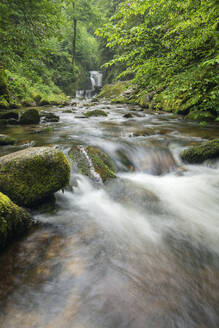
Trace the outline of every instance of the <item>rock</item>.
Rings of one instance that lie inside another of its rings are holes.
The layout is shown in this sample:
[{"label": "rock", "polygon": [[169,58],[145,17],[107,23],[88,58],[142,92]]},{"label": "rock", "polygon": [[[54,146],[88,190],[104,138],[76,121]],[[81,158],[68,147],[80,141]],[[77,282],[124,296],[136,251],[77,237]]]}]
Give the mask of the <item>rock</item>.
[{"label": "rock", "polygon": [[134,116],[130,113],[126,113],[128,114],[124,114],[123,117],[126,118],[132,118]]},{"label": "rock", "polygon": [[4,112],[0,113],[0,119],[13,119],[18,120],[19,117],[17,112],[11,111],[6,111],[8,112]]},{"label": "rock", "polygon": [[40,117],[39,112],[35,109],[31,109],[27,110],[21,115],[19,123],[23,125],[30,124],[38,124],[40,121]]},{"label": "rock", "polygon": [[60,119],[59,116],[55,115],[54,113],[48,112],[43,112],[42,116],[41,114],[42,120],[44,122],[59,122]]},{"label": "rock", "polygon": [[90,110],[92,111],[85,112],[84,115],[88,118],[92,116],[107,116],[107,113],[105,111],[101,110]]},{"label": "rock", "polygon": [[80,173],[96,180],[97,180],[100,176],[103,182],[115,177],[115,168],[109,156],[101,150],[99,148],[90,146],[86,147],[82,146],[73,146],[69,153],[70,158],[77,167]]},{"label": "rock", "polygon": [[13,239],[15,239],[20,236],[26,231],[29,229],[32,224],[32,218],[30,214],[25,210],[21,208],[15,204],[5,195],[0,192],[0,251]]},{"label": "rock", "polygon": [[50,147],[35,147],[33,148],[29,148],[1,157],[0,158],[0,190],[8,196],[19,205],[29,206],[37,204],[48,198],[57,191],[63,188],[68,184],[70,176],[70,166],[68,161],[64,154],[60,150]]},{"label": "rock", "polygon": [[198,146],[195,146],[191,148],[185,150],[181,152],[180,157],[181,155],[182,160],[188,163],[195,164],[203,163],[206,160],[219,157],[219,138],[208,142],[204,142],[204,143]]},{"label": "rock", "polygon": [[11,125],[19,125],[19,121],[15,119],[11,118],[9,119],[8,120],[8,124]]},{"label": "rock", "polygon": [[144,136],[148,136],[156,134],[154,130],[150,128],[146,128],[139,130],[133,133],[133,136],[137,137]]},{"label": "rock", "polygon": [[15,139],[10,137],[6,135],[0,134],[0,146],[3,145],[13,145],[15,143]]}]

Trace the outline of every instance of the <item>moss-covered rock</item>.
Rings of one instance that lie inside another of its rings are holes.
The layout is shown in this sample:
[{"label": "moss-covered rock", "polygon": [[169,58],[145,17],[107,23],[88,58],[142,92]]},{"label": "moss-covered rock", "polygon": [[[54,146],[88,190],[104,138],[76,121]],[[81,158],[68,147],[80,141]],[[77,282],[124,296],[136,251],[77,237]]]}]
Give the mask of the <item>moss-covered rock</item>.
[{"label": "moss-covered rock", "polygon": [[35,148],[30,148],[7,155],[0,158],[0,190],[8,196],[19,205],[29,206],[37,204],[48,198],[57,191],[63,188],[68,184],[70,176],[70,166],[68,161],[64,154],[60,150],[50,147],[33,147]]},{"label": "moss-covered rock", "polygon": [[73,146],[69,153],[70,158],[77,167],[79,172],[84,175],[88,176],[91,178],[96,179],[100,176],[103,182],[115,177],[115,168],[109,156],[101,150],[99,148],[90,146],[86,147],[80,146]]},{"label": "moss-covered rock", "polygon": [[94,117],[101,116],[107,116],[107,113],[105,111],[101,110],[92,110],[84,113],[85,117],[90,118],[88,117],[96,116]]},{"label": "moss-covered rock", "polygon": [[193,164],[196,164],[204,162],[206,160],[219,157],[219,139],[214,139],[214,140],[207,142],[205,142],[199,146],[195,146],[191,148],[184,150],[180,155],[183,161]]},{"label": "moss-covered rock", "polygon": [[40,117],[39,112],[35,109],[31,109],[27,110],[21,115],[20,120],[20,124],[24,125],[29,124],[38,124],[40,121]]},{"label": "moss-covered rock", "polygon": [[99,94],[96,98],[96,99],[101,98],[116,98],[122,95],[128,87],[129,86],[129,82],[125,81],[119,81],[113,84],[108,84],[104,86]]},{"label": "moss-covered rock", "polygon": [[6,196],[0,192],[0,252],[8,243],[8,242],[15,238],[17,238],[23,234],[24,232],[28,230],[32,223],[32,218],[30,214],[25,210],[21,208],[15,204]]},{"label": "moss-covered rock", "polygon": [[18,117],[19,117],[17,112],[13,111],[3,111],[5,112],[1,112],[0,115],[0,120],[3,119],[16,119],[17,121]]},{"label": "moss-covered rock", "polygon": [[13,145],[15,143],[15,139],[10,137],[6,135],[0,134],[0,146],[3,145]]}]

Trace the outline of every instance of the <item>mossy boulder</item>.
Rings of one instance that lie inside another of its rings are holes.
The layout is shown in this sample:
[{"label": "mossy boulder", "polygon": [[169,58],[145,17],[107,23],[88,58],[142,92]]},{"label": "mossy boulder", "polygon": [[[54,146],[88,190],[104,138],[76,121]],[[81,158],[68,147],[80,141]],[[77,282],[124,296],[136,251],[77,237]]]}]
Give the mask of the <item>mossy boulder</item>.
[{"label": "mossy boulder", "polygon": [[204,142],[204,143],[198,146],[195,146],[191,148],[184,150],[180,155],[183,161],[193,164],[198,164],[204,162],[204,161],[209,159],[218,158],[219,156],[219,138],[208,142]]},{"label": "mossy boulder", "polygon": [[70,165],[66,157],[60,150],[50,147],[35,147],[23,150],[1,157],[0,158],[0,190],[12,199],[16,204],[27,206],[35,205],[49,198],[55,192],[63,188],[68,184],[70,176]]},{"label": "mossy boulder", "polygon": [[5,145],[13,145],[15,143],[15,139],[10,137],[6,135],[0,134],[0,146]]},{"label": "mossy boulder", "polygon": [[96,116],[94,117],[101,116],[107,116],[107,113],[105,111],[101,110],[92,110],[84,113],[85,117],[90,118],[88,117]]},{"label": "mossy boulder", "polygon": [[23,234],[23,233],[29,229],[32,224],[32,218],[30,214],[25,210],[21,208],[15,204],[5,195],[0,192],[0,251],[13,239],[17,238]]},{"label": "mossy boulder", "polygon": [[103,182],[104,182],[110,179],[115,178],[115,169],[114,165],[109,156],[97,147],[90,146],[86,147],[82,146],[73,146],[69,153],[70,158],[76,166],[79,172],[80,173],[89,177],[97,181],[100,176]]},{"label": "mossy boulder", "polygon": [[20,120],[20,124],[24,125],[31,124],[38,124],[40,121],[40,117],[39,112],[35,109],[31,109],[27,110],[21,115]]}]

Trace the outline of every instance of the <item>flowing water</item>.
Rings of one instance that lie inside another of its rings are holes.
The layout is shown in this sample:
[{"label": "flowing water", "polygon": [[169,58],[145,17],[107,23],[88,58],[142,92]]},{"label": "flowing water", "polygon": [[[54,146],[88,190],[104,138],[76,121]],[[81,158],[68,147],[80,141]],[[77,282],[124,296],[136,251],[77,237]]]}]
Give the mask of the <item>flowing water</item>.
[{"label": "flowing water", "polygon": [[[71,185],[65,191],[56,193],[56,203],[44,205],[34,212],[34,216],[41,224],[0,256],[0,328],[7,328],[219,328],[219,163],[207,163],[203,165],[184,165],[180,160],[179,153],[185,147],[198,144],[203,140],[219,136],[218,124],[205,127],[173,117],[169,114],[144,112],[136,106],[127,105],[89,104],[77,102],[74,108],[46,108],[60,115],[60,122],[44,124],[40,126],[11,127],[1,131],[16,137],[19,143],[15,146],[2,147],[0,151],[2,155],[30,146],[57,144],[67,154],[72,145],[97,145],[111,156],[117,168],[117,178],[103,185],[98,177],[94,182],[72,170]],[[108,117],[84,118],[83,113],[89,108],[103,109],[108,113]],[[134,116],[128,119],[122,116],[129,112]]]}]

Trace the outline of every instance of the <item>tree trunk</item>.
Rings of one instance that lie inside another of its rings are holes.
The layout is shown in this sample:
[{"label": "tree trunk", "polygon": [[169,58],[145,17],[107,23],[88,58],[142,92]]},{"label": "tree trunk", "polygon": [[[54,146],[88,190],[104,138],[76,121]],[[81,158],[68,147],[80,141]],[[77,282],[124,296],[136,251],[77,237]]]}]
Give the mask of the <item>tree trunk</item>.
[{"label": "tree trunk", "polygon": [[[77,21],[74,17],[73,22],[73,36],[72,51],[72,64],[74,68],[75,62],[76,48],[76,44],[77,28]],[[75,2],[73,2],[73,11],[75,8]]]}]

